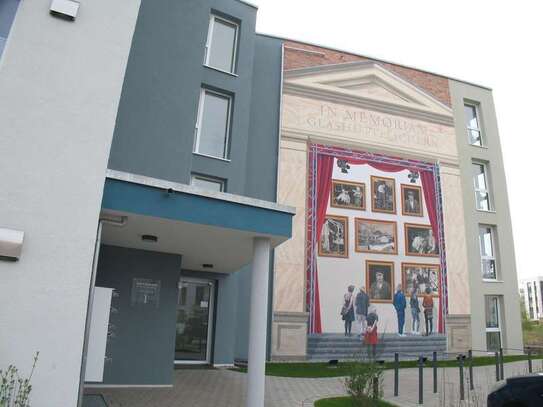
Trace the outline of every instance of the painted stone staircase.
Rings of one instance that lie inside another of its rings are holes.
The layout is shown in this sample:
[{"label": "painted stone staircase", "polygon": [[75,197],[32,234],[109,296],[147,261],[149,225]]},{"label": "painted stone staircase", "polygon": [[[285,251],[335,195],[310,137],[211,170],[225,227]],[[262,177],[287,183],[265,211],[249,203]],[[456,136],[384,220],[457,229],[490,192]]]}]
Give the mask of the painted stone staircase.
[{"label": "painted stone staircase", "polygon": [[[435,334],[430,336],[408,335],[400,338],[397,334],[380,334],[377,349],[377,359],[384,360],[394,360],[394,355],[397,351],[400,355],[400,360],[412,360],[417,359],[421,355],[430,359],[434,351],[437,352],[439,360],[444,358],[447,347],[446,335]],[[359,336],[354,334],[350,337],[346,337],[342,334],[321,334],[319,335],[309,335],[308,340],[307,359],[311,361],[347,360],[362,359],[367,357],[367,348],[362,342]]]}]

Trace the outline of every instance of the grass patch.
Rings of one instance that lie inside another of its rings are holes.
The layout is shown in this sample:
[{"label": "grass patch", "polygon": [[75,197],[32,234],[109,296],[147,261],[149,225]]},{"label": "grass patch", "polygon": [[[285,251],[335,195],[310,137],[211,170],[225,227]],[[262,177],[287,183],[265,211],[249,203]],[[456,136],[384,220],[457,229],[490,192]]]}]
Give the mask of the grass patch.
[{"label": "grass patch", "polygon": [[[306,362],[298,363],[281,363],[273,362],[266,364],[266,376],[273,376],[282,377],[305,378],[340,377],[349,375],[351,371],[349,362],[340,362],[336,368],[332,368],[326,363],[310,363]],[[473,366],[486,366],[495,364],[495,359],[493,356],[473,357]],[[523,355],[509,355],[504,357],[505,363],[527,360],[527,356]],[[458,367],[457,360],[447,360],[445,361],[438,361],[438,367]],[[415,368],[419,365],[417,361],[414,360],[410,361],[400,361],[400,368]],[[394,369],[394,362],[385,362],[384,369]],[[532,360],[543,359],[543,355],[532,356]],[[246,369],[234,368],[235,371],[246,372]],[[425,364],[425,368],[431,368],[431,362]]]},{"label": "grass patch", "polygon": [[543,347],[543,325],[537,322],[529,321],[523,321],[523,334],[525,346]]},{"label": "grass patch", "polygon": [[[322,399],[315,402],[315,407],[353,407],[354,405],[352,399],[349,397],[336,397],[332,398]],[[372,401],[374,400],[369,400],[362,406],[383,407],[397,407],[393,404],[391,404],[381,400]]]}]

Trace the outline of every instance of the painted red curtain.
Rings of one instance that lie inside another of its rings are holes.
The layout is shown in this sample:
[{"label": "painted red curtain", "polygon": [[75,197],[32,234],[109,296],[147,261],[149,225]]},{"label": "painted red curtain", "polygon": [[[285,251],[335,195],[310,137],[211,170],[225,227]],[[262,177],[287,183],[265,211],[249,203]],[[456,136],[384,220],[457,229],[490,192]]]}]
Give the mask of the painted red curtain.
[{"label": "painted red curtain", "polygon": [[[436,194],[433,171],[421,171],[414,167],[376,162],[371,161],[364,159],[340,157],[351,165],[361,165],[366,164],[378,170],[386,172],[399,172],[407,169],[419,172],[424,193],[424,197],[433,233],[438,245],[440,236],[438,232],[437,211],[435,198]],[[317,216],[316,227],[316,243],[320,244],[321,234],[325,219],[329,200],[331,187],[334,161],[334,156],[317,153],[317,188],[316,193],[317,195],[315,212]],[[312,333],[322,333],[322,328],[320,308],[320,299],[317,268],[315,265],[314,298],[314,311],[312,316],[314,329]],[[442,295],[439,296],[439,317],[438,322],[439,332],[443,332],[442,309]],[[310,292],[308,289],[307,296],[307,303],[310,304]],[[306,278],[310,279],[309,274]]]}]

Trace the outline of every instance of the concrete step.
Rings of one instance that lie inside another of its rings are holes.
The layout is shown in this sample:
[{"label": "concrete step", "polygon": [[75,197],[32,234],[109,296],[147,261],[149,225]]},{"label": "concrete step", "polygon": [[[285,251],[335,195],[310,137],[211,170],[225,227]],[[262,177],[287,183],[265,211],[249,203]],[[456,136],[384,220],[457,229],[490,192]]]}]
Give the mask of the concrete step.
[{"label": "concrete step", "polygon": [[[444,335],[421,336],[409,335],[404,337],[400,337],[395,334],[385,334],[379,336],[379,343],[377,347],[377,355],[379,359],[388,360],[393,360],[396,352],[400,354],[400,360],[413,359],[417,359],[419,355],[431,358],[433,351],[437,352],[440,359],[444,358],[447,345],[447,341]],[[314,361],[327,361],[331,359],[348,360],[358,359],[366,357],[366,346],[362,343],[362,339],[357,336],[346,337],[341,334],[324,334],[320,335],[312,335],[308,337],[307,359]]]}]

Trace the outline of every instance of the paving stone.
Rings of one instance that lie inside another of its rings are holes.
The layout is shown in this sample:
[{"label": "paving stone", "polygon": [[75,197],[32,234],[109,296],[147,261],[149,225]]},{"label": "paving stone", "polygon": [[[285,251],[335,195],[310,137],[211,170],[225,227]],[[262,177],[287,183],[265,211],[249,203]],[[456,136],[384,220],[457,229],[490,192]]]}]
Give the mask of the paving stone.
[{"label": "paving stone", "polygon": [[[246,389],[246,374],[224,369],[201,370],[196,369],[174,371],[174,386],[170,388],[144,389],[104,389],[102,392],[110,407],[245,407]],[[438,369],[438,394],[432,394],[432,370],[428,368],[424,369],[424,406],[446,407],[453,406],[467,406],[470,399],[470,406],[486,406],[486,395],[495,384],[495,366],[474,368],[474,377],[475,391],[469,392],[467,368],[465,376],[465,402],[459,402],[459,368]],[[345,395],[344,378],[288,378],[267,376],[266,381],[266,407],[312,407],[315,401],[322,398]],[[384,371],[383,383],[384,399],[400,406],[418,406],[418,369],[400,369],[399,397],[393,397],[393,370]],[[517,362],[505,365],[505,377],[527,373],[527,362]],[[535,361],[534,370],[543,370],[541,361]],[[92,393],[99,393],[93,388]]]}]

